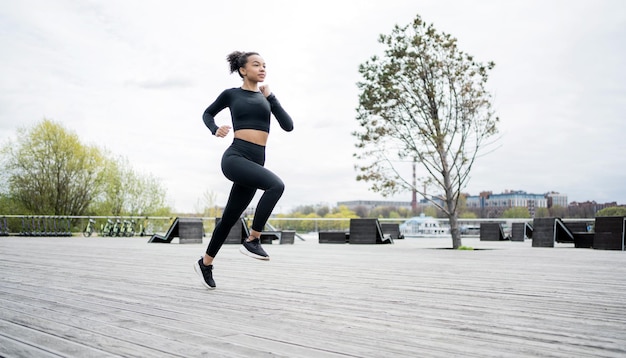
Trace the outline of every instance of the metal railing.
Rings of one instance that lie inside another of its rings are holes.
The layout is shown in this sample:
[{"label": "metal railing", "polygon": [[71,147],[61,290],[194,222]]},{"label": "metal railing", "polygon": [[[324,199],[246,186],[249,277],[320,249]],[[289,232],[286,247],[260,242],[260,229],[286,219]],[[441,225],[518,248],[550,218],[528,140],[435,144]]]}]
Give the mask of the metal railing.
[{"label": "metal railing", "polygon": [[[132,220],[136,225],[134,229],[135,236],[150,236],[154,234],[161,234],[166,232],[176,217],[160,216],[61,216],[39,215],[0,215],[0,236],[77,236],[82,235],[90,219],[94,221],[94,236],[111,236],[103,235],[102,231],[108,220]],[[293,218],[271,217],[268,222],[272,226],[280,230],[294,230],[301,233],[340,230],[349,230],[350,218]],[[459,226],[479,228],[481,222],[497,222],[502,224],[505,230],[510,229],[513,222],[527,222],[532,223],[532,219],[520,219],[491,218],[487,219],[459,219]],[[209,233],[213,231],[217,217],[201,217],[205,233]],[[380,222],[403,224],[409,218],[379,218]],[[589,219],[563,219],[563,221],[587,221],[592,225],[594,221],[593,217]],[[447,219],[435,218],[442,227],[449,227]]]}]

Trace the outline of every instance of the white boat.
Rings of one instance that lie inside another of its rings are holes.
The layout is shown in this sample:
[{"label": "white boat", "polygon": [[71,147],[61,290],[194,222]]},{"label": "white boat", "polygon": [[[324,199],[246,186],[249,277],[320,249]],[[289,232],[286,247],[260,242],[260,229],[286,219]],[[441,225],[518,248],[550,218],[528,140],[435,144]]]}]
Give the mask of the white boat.
[{"label": "white boat", "polygon": [[422,213],[419,217],[413,217],[407,220],[402,224],[400,226],[400,232],[406,237],[432,237],[441,236],[449,234],[449,229],[440,225],[439,221],[432,217],[426,216]]}]

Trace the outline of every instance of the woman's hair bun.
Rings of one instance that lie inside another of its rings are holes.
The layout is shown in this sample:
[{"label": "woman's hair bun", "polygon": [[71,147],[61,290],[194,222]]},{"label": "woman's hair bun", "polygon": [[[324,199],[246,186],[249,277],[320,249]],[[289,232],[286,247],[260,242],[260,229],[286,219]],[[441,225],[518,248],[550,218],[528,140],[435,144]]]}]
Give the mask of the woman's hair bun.
[{"label": "woman's hair bun", "polygon": [[247,62],[248,57],[252,55],[258,55],[258,52],[251,52],[233,51],[227,56],[227,60],[229,63],[230,69],[230,73],[236,72],[242,77],[243,77],[238,71],[240,67],[244,67]]},{"label": "woman's hair bun", "polygon": [[234,51],[227,56],[227,61],[229,62],[230,66],[230,72],[232,73],[238,71],[239,67],[240,58],[244,53],[240,51]]}]

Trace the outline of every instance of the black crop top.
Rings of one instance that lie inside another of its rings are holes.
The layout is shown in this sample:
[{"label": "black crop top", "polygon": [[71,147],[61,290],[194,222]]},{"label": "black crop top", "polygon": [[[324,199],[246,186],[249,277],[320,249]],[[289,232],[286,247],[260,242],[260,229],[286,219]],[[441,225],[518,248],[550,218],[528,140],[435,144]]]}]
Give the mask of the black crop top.
[{"label": "black crop top", "polygon": [[293,128],[293,122],[291,118],[282,107],[274,94],[270,94],[267,98],[260,92],[250,91],[239,88],[231,88],[223,91],[218,97],[205,111],[203,115],[203,120],[205,124],[215,136],[218,127],[215,123],[215,116],[222,110],[227,107],[230,109],[233,128],[235,131],[241,129],[254,129],[264,131],[269,133],[270,125],[270,113],[273,113],[282,128],[286,131],[291,131]]}]

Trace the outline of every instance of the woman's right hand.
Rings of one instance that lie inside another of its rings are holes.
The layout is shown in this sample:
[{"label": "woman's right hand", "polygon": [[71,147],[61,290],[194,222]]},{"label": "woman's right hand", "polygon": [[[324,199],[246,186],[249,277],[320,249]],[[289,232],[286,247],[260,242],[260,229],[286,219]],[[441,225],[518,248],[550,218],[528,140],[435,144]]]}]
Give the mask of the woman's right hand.
[{"label": "woman's right hand", "polygon": [[224,137],[228,134],[231,128],[232,127],[228,125],[224,125],[219,127],[215,134],[215,136],[223,138]]}]

